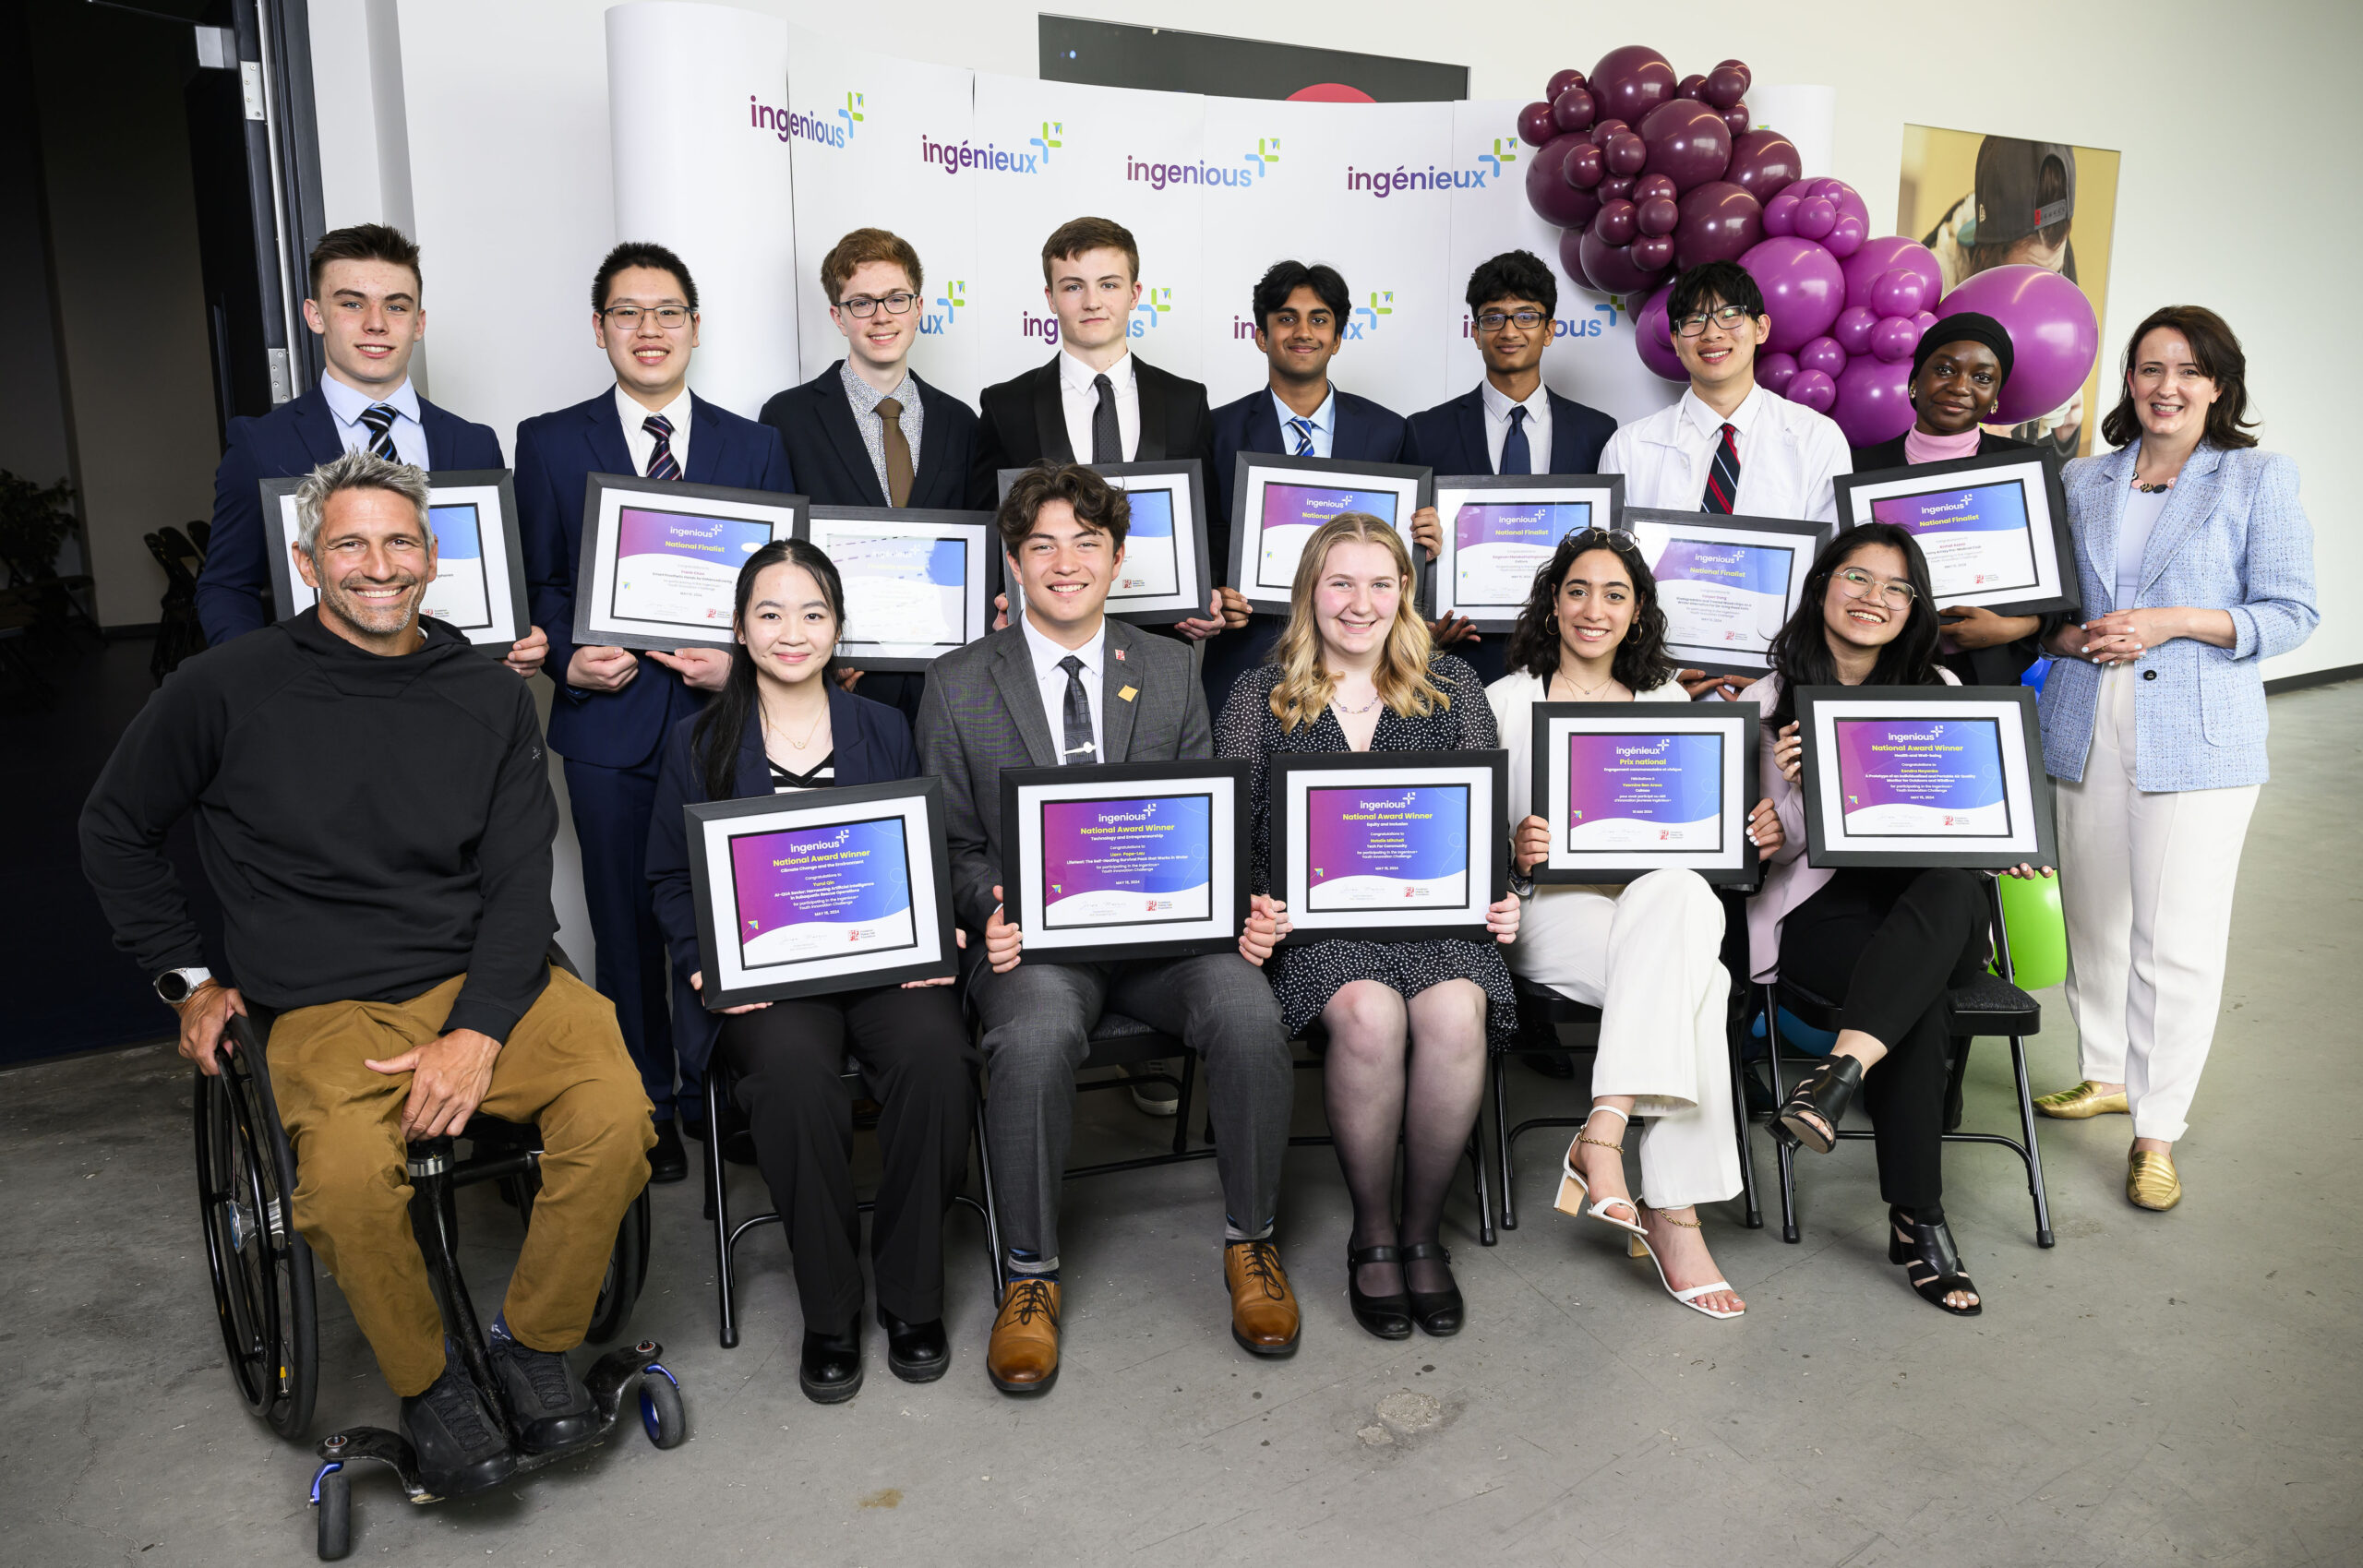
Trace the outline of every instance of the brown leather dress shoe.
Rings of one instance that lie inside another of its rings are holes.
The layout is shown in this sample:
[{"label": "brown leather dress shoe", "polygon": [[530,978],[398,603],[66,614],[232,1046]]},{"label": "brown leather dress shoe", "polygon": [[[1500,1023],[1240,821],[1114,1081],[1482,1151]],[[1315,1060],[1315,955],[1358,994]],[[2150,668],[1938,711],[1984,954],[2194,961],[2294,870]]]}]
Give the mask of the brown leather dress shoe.
[{"label": "brown leather dress shoe", "polygon": [[1011,1277],[990,1335],[986,1364],[989,1379],[1002,1393],[1014,1395],[1037,1394],[1049,1391],[1059,1371],[1059,1336],[1060,1285],[1054,1282],[1019,1275]]},{"label": "brown leather dress shoe", "polygon": [[1225,1278],[1231,1296],[1233,1339],[1251,1354],[1274,1358],[1292,1356],[1298,1347],[1301,1313],[1275,1249],[1269,1241],[1230,1241],[1224,1250]]}]

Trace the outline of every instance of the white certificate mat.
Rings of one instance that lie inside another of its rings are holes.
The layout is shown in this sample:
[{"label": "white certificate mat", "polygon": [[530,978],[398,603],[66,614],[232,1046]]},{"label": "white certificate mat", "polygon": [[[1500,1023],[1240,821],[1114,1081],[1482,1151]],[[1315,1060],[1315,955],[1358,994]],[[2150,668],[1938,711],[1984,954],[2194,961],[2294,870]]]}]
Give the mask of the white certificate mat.
[{"label": "white certificate mat", "polygon": [[[530,623],[525,604],[521,546],[514,524],[513,498],[509,471],[454,471],[430,475],[429,523],[437,541],[437,572],[422,601],[422,614],[452,626],[475,644],[504,650],[525,635]],[[274,604],[282,619],[315,606],[318,596],[295,569],[291,551],[300,533],[295,496],[300,478],[262,481],[264,515],[276,521],[278,546],[272,554]]]},{"label": "white certificate mat", "polygon": [[838,652],[849,664],[865,669],[922,670],[942,653],[983,637],[990,628],[992,569],[991,520],[987,513],[915,509],[814,507],[799,529],[800,535],[826,554],[839,571],[846,608]]},{"label": "white certificate mat", "polygon": [[803,497],[621,475],[589,475],[577,583],[574,639],[578,645],[655,649],[733,646],[732,619],[738,574],[748,558],[770,542],[791,537],[806,509]]},{"label": "white certificate mat", "polygon": [[1757,858],[1745,832],[1748,813],[1759,794],[1755,758],[1760,714],[1757,703],[1546,703],[1534,707],[1537,810],[1551,822],[1551,853],[1534,872],[1540,881],[1628,880],[1653,868],[1688,868],[1717,881],[1752,882]]},{"label": "white certificate mat", "polygon": [[1500,633],[1513,629],[1531,593],[1536,572],[1552,559],[1563,539],[1589,528],[1615,529],[1622,515],[1623,476],[1517,476],[1440,477],[1433,487],[1443,545],[1433,569],[1435,615],[1468,617],[1481,632]]},{"label": "white certificate mat", "polygon": [[1799,602],[1826,528],[1818,523],[1633,509],[1625,514],[1626,525],[1650,568],[1667,625],[1668,653],[1680,664],[1716,673],[1760,675],[1769,669],[1768,649]]},{"label": "white certificate mat", "polygon": [[1838,482],[1841,516],[1848,525],[1870,521],[1900,526],[1913,533],[1926,559],[1937,606],[1974,605],[2016,615],[2066,607],[2074,596],[2065,581],[2070,560],[2064,502],[2054,461],[2040,451],[2017,449],[1965,460],[1843,477]]},{"label": "white certificate mat", "polygon": [[1488,906],[1501,895],[1505,842],[1503,818],[1506,752],[1280,755],[1272,760],[1273,891],[1289,904],[1292,941],[1318,940],[1325,935],[1444,935],[1481,938]]},{"label": "white certificate mat", "polygon": [[1289,609],[1300,559],[1308,540],[1325,523],[1350,511],[1373,516],[1397,530],[1417,566],[1419,552],[1411,544],[1412,517],[1427,501],[1432,490],[1431,470],[1400,464],[1360,463],[1241,452],[1233,485],[1230,581],[1256,608],[1280,614]]},{"label": "white certificate mat", "polygon": [[1246,891],[1236,827],[1245,767],[1233,762],[1187,762],[1003,771],[1002,857],[1007,918],[1023,928],[1028,954],[1146,956],[1150,953],[1219,951],[1237,941]]},{"label": "white certificate mat", "polygon": [[1817,865],[1973,866],[1994,870],[2021,863],[2053,864],[2050,793],[2034,736],[2033,694],[2021,688],[1950,688],[1942,692],[1862,694],[1860,688],[1815,688],[1799,694],[1811,863]]}]

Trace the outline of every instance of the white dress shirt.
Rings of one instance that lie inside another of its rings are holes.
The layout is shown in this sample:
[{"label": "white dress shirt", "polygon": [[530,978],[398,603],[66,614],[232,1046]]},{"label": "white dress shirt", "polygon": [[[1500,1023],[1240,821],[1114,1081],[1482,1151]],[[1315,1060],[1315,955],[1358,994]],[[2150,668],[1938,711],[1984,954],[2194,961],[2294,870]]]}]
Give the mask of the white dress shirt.
[{"label": "white dress shirt", "polygon": [[[618,385],[614,394],[634,473],[645,476],[655,448],[655,437],[644,428],[644,422],[653,413]],[[692,398],[686,384],[671,404],[654,413],[668,420],[672,427],[667,445],[685,479],[688,473]]]},{"label": "white dress shirt", "polygon": [[1095,636],[1081,648],[1065,649],[1039,631],[1028,616],[1020,620],[1037,678],[1053,750],[1063,754],[1065,748],[1065,699],[1069,676],[1059,662],[1071,654],[1082,662],[1081,676],[1090,711],[1094,749],[1091,756],[1063,759],[1068,764],[1105,760],[1101,709],[1107,633],[1104,616]]},{"label": "white dress shirt", "polygon": [[321,382],[321,391],[334,417],[342,444],[347,452],[367,449],[376,440],[375,433],[360,420],[363,413],[380,401],[394,409],[398,416],[390,429],[399,461],[425,470],[431,467],[426,439],[419,419],[420,402],[414,389],[407,379],[390,393],[378,397],[360,390],[324,372]]},{"label": "white dress shirt", "polygon": [[1533,393],[1522,402],[1514,402],[1487,378],[1480,388],[1485,416],[1490,470],[1498,475],[1502,471],[1502,455],[1510,427],[1511,409],[1523,408],[1527,411],[1524,427],[1529,452],[1529,473],[1549,473],[1552,447],[1552,423],[1547,389],[1539,381]]},{"label": "white dress shirt", "polygon": [[[1071,447],[1077,462],[1090,463],[1093,452],[1092,422],[1098,401],[1095,379],[1099,373],[1062,348],[1058,358],[1062,409]],[[1139,448],[1141,417],[1134,362],[1128,351],[1106,370],[1115,397],[1122,461],[1132,461]]]},{"label": "white dress shirt", "polygon": [[[1826,416],[1757,386],[1731,414],[1741,467],[1733,515],[1831,522],[1837,518],[1833,478],[1852,472],[1850,448],[1838,425]],[[1601,472],[1625,475],[1625,506],[1665,510],[1699,511],[1724,420],[1687,389],[1677,403],[1618,428],[1599,460]]]},{"label": "white dress shirt", "polygon": [[1295,455],[1297,449],[1297,432],[1291,428],[1291,422],[1301,417],[1310,423],[1309,439],[1312,456],[1325,460],[1332,457],[1336,427],[1337,394],[1333,386],[1320,406],[1311,416],[1301,416],[1274,392],[1271,397],[1280,426],[1282,454]]}]

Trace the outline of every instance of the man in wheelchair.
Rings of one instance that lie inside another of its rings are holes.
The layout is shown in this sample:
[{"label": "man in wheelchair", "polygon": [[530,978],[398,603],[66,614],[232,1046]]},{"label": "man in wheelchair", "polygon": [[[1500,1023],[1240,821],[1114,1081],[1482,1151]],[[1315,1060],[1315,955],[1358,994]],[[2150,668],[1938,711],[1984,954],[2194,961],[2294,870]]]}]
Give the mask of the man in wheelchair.
[{"label": "man in wheelchair", "polygon": [[[87,802],[79,827],[85,869],[117,936],[179,1013],[179,1050],[213,1075],[232,1012],[268,1023],[268,1076],[296,1158],[294,1224],[336,1277],[393,1391],[426,1489],[445,1496],[499,1483],[519,1461],[598,1436],[599,1417],[564,1354],[583,1340],[623,1214],[645,1183],[652,1114],[608,1001],[546,958],[556,924],[549,892],[556,814],[534,706],[522,682],[418,607],[437,568],[425,473],[359,451],[322,464],[301,485],[295,569],[318,595],[318,608],[247,634],[182,664],[131,723]],[[504,1303],[491,1328],[489,1361],[515,1428],[508,1431],[449,1340],[409,1219],[408,1142],[461,1134],[478,1110],[541,1129],[540,1191]],[[162,846],[172,825],[194,810],[207,875],[221,893],[235,989],[210,976],[182,888]]]}]

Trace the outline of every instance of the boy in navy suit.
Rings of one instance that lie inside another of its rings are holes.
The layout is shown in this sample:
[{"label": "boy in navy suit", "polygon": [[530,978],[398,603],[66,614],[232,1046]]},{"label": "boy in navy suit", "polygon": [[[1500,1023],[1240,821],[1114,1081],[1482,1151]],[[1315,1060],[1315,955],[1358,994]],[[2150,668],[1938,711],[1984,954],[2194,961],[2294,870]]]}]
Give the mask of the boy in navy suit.
[{"label": "boy in navy suit", "polygon": [[[262,479],[299,477],[346,451],[364,449],[424,469],[498,469],[506,465],[496,433],[430,404],[410,385],[409,365],[425,331],[419,248],[396,228],[365,223],[324,233],[309,257],[309,297],[303,303],[306,323],[322,339],[327,367],[320,385],[262,416],[233,418],[221,464],[207,557],[198,580],[195,602],[209,644],[217,645],[266,624],[271,552],[279,533],[263,517],[258,486]],[[514,644],[505,662],[528,677],[541,666],[548,645],[537,627]]]},{"label": "boy in navy suit", "polygon": [[[548,744],[562,756],[596,951],[595,985],[612,1002],[656,1118],[657,1143],[649,1155],[653,1180],[672,1181],[686,1176],[686,1159],[675,1122],[677,1059],[667,1006],[667,964],[644,869],[660,745],[668,729],[726,679],[731,655],[700,648],[647,653],[573,643],[576,581],[587,475],[602,472],[786,493],[795,488],[779,433],[699,398],[686,385],[700,327],[696,287],[682,259],[661,245],[629,243],[616,246],[598,268],[592,291],[594,337],[616,371],[615,385],[577,405],[526,420],[519,428],[515,483],[525,569],[534,620],[548,632],[555,695],[548,722]],[[698,1083],[679,1084],[678,1104],[699,1105]],[[691,994],[675,1005],[698,1007]]]}]

